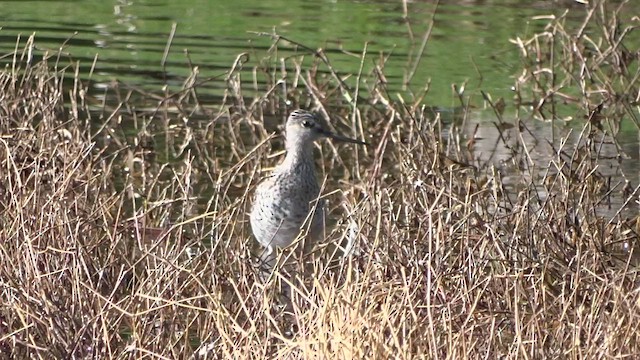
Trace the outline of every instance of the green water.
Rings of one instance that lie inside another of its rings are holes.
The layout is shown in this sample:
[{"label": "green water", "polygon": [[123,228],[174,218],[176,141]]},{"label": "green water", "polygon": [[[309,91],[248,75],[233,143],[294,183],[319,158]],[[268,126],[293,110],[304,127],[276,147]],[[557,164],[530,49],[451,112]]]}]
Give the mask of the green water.
[{"label": "green water", "polygon": [[[192,64],[198,66],[203,77],[222,75],[240,52],[248,51],[252,56],[247,66],[255,66],[273,43],[269,37],[259,36],[254,32],[275,32],[314,49],[322,48],[327,52],[334,67],[342,72],[356,72],[360,65],[360,55],[367,44],[368,56],[364,64],[364,73],[369,73],[381,56],[390,56],[384,68],[390,90],[406,96],[423,88],[427,81],[431,82],[429,102],[437,106],[457,106],[457,99],[451,91],[452,84],[462,85],[466,80],[469,93],[481,89],[503,96],[508,94],[518,57],[517,50],[507,39],[540,28],[542,22],[529,20],[534,16],[562,12],[563,8],[546,8],[538,6],[547,2],[534,2],[528,6],[522,6],[520,1],[499,1],[475,3],[466,1],[447,2],[438,6],[425,2],[409,2],[405,19],[402,1],[290,1],[276,0],[235,2],[195,0],[185,1],[89,1],[4,1],[0,14],[2,21],[0,53],[6,54],[13,50],[18,34],[25,38],[35,32],[39,49],[57,51],[62,43],[66,43],[65,50],[88,73],[95,56],[99,58],[92,79],[104,84],[115,78],[125,83],[150,89],[167,81],[178,86],[189,73],[187,50]],[[425,35],[436,12],[432,32],[422,56],[418,54]],[[174,23],[177,28],[163,68],[162,60]],[[212,94],[220,91],[224,84],[207,84]],[[416,72],[409,82],[407,74],[415,66]]]}]

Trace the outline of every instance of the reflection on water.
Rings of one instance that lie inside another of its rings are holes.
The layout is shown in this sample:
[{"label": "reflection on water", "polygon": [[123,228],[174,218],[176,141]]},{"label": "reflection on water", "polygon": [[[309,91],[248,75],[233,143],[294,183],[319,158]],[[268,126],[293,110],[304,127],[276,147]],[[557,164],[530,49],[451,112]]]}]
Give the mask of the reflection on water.
[{"label": "reflection on water", "polygon": [[587,176],[594,177],[601,186],[599,190],[600,206],[596,211],[599,215],[610,218],[618,214],[623,208],[622,215],[632,215],[638,211],[637,193],[630,199],[628,191],[640,182],[639,149],[637,138],[629,133],[621,133],[617,139],[598,131],[590,136],[588,129],[579,124],[561,124],[554,127],[550,124],[534,120],[522,125],[520,129],[516,126],[501,130],[493,121],[480,121],[468,123],[465,131],[470,137],[475,131],[475,139],[473,154],[477,165],[482,166],[489,164],[500,170],[503,182],[512,196],[516,196],[520,191],[534,189],[542,202],[547,198],[546,187],[555,176],[572,177],[582,162],[593,162],[597,169]]}]

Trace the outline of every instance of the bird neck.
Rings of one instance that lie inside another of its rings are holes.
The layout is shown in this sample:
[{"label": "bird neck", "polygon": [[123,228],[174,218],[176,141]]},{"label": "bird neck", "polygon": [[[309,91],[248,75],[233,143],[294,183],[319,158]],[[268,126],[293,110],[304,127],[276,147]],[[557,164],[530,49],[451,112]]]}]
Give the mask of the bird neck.
[{"label": "bird neck", "polygon": [[[283,166],[290,169],[303,170],[301,167],[307,167],[313,171],[314,167],[313,144],[293,143],[288,143],[286,147],[287,153],[284,161]],[[311,166],[305,166],[309,164]]]}]

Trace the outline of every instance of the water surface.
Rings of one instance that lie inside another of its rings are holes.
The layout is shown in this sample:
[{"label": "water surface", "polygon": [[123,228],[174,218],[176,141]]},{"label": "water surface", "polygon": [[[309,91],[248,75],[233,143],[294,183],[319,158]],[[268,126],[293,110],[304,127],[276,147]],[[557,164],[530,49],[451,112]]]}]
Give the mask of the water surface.
[{"label": "water surface", "polygon": [[[23,47],[29,35],[36,35],[35,58],[63,49],[60,67],[78,61],[81,76],[91,84],[95,96],[103,96],[116,79],[122,84],[144,91],[157,92],[166,83],[173,92],[179,90],[193,67],[198,67],[201,78],[211,79],[198,86],[200,99],[213,108],[219,102],[226,86],[224,76],[240,53],[247,53],[249,61],[243,69],[245,78],[250,78],[252,69],[266,59],[274,40],[269,33],[285,36],[296,43],[280,42],[278,57],[310,53],[294,43],[314,49],[323,49],[334,67],[343,73],[358,73],[362,57],[365,47],[368,55],[363,63],[363,73],[368,74],[386,58],[383,66],[389,92],[393,95],[409,100],[429,83],[429,95],[423,100],[427,105],[446,111],[461,105],[451,86],[463,87],[476,112],[465,130],[470,137],[476,123],[480,124],[477,145],[478,155],[502,167],[510,152],[496,145],[497,134],[490,111],[485,111],[480,89],[495,97],[510,99],[514,77],[520,65],[518,50],[508,39],[527,36],[542,29],[546,21],[540,17],[562,14],[569,9],[569,21],[581,21],[585,8],[575,1],[447,1],[437,6],[432,2],[374,1],[315,1],[255,0],[238,2],[201,0],[175,1],[107,1],[87,0],[82,1],[1,1],[0,54],[8,54],[0,60],[6,64],[11,62],[14,49]],[[617,146],[607,152],[622,150],[626,156],[623,161],[603,162],[603,169],[614,178],[614,183],[629,181],[635,186],[639,181],[637,129],[631,124],[623,124]],[[539,167],[543,168],[558,155],[539,143],[535,152]],[[560,127],[553,135],[555,141],[579,133],[581,124]],[[537,140],[551,137],[550,124],[531,124]],[[352,76],[345,81],[352,87],[355,80]],[[265,84],[258,84],[258,92],[265,90]],[[421,47],[428,33],[428,41]]]}]

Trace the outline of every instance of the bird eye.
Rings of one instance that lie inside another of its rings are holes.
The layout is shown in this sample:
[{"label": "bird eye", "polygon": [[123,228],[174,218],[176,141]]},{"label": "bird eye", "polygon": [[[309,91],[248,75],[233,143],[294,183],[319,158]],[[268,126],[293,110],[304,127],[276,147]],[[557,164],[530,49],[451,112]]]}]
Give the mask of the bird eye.
[{"label": "bird eye", "polygon": [[306,128],[310,128],[313,127],[313,122],[312,122],[308,120],[303,120],[301,123],[302,126]]}]

